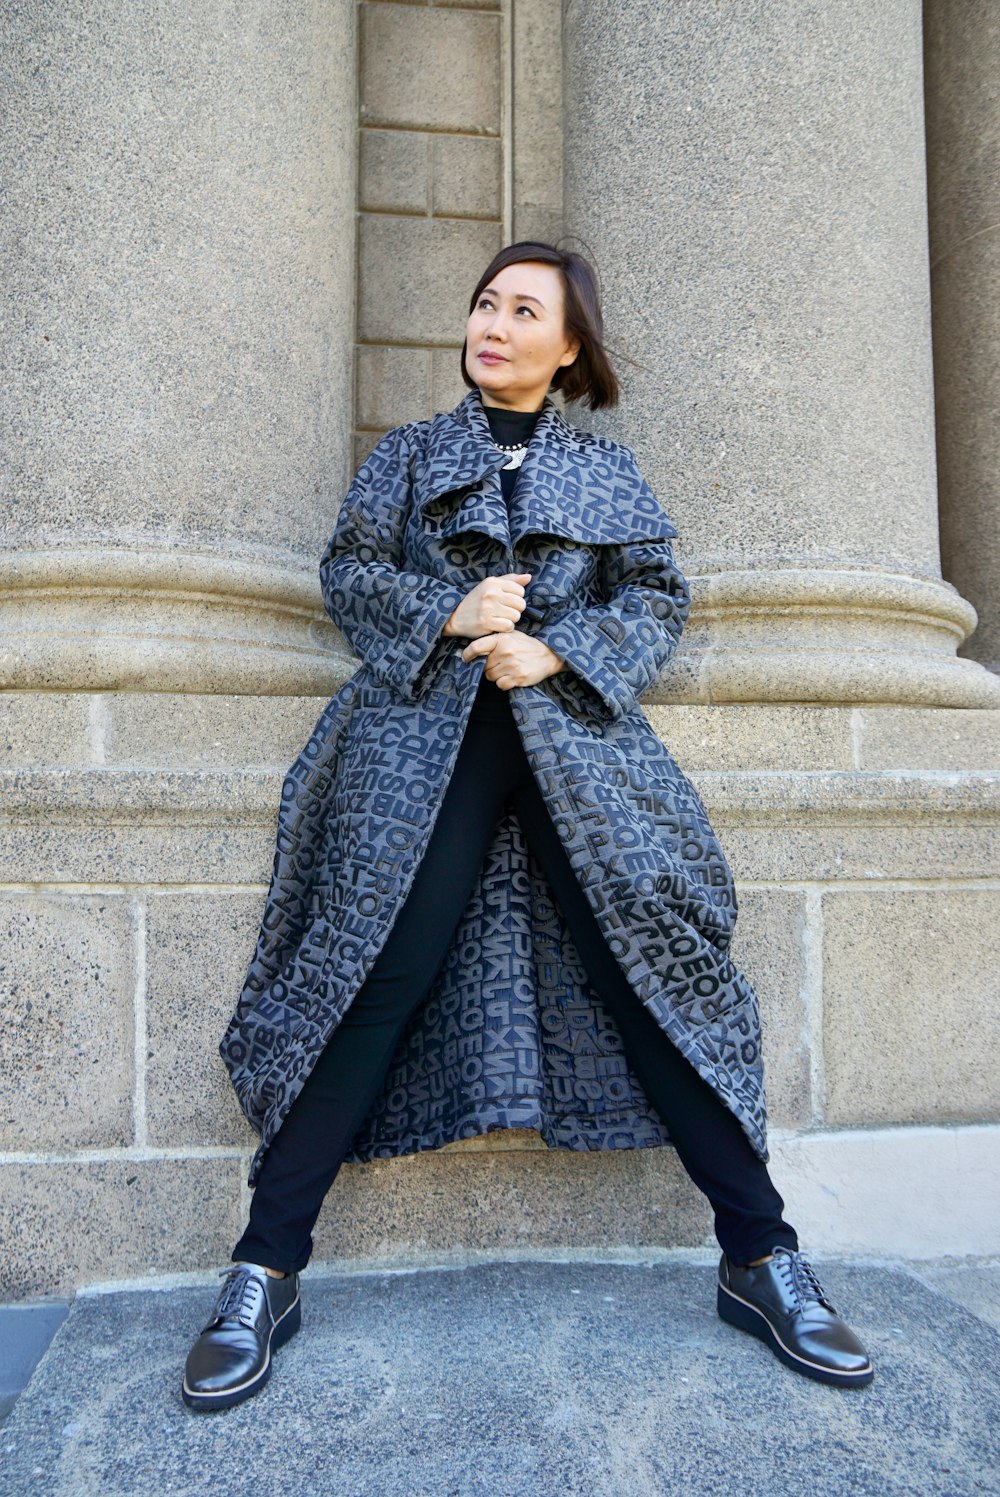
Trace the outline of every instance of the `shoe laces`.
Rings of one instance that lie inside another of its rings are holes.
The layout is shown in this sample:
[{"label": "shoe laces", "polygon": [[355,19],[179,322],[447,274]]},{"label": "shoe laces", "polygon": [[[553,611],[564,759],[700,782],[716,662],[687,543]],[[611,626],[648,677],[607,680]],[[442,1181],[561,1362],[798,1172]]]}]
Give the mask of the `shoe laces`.
[{"label": "shoe laces", "polygon": [[265,1289],[257,1275],[243,1265],[220,1271],[225,1280],[214,1310],[214,1320],[220,1320],[233,1315],[243,1324],[251,1326],[262,1295],[266,1296]]},{"label": "shoe laces", "polygon": [[838,1313],[826,1294],[814,1270],[808,1260],[801,1252],[778,1246],[773,1251],[773,1257],[780,1273],[801,1307],[808,1302],[818,1302],[834,1313]]}]

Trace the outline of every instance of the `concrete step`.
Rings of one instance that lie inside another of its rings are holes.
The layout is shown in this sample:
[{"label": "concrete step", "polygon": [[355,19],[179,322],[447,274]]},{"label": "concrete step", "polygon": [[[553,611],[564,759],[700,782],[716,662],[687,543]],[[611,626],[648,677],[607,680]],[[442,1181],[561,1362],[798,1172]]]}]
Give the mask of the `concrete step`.
[{"label": "concrete step", "polygon": [[[349,1497],[661,1497],[666,1494],[754,1497],[964,1497],[1000,1489],[1000,1330],[931,1284],[936,1271],[815,1261],[825,1288],[873,1353],[877,1378],[867,1389],[839,1391],[784,1369],[760,1343],[720,1322],[714,1308],[714,1262],[482,1261],[463,1267],[304,1277],[302,1331],[276,1354],[272,1379],[257,1397],[232,1410],[193,1415],[180,1401],[183,1360],[214,1299],[217,1283],[79,1296],[0,1434],[0,1492],[5,1497],[131,1497],[151,1493],[303,1497],[334,1492]],[[943,1266],[939,1275],[990,1316],[997,1311],[997,1268],[978,1281],[960,1266]]]}]

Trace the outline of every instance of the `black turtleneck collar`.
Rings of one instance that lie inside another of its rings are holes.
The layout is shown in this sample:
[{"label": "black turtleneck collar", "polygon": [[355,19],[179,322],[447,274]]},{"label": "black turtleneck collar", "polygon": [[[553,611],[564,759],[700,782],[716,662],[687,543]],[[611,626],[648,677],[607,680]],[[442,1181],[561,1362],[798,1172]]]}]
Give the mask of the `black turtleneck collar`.
[{"label": "black turtleneck collar", "polygon": [[483,405],[483,409],[486,415],[494,442],[504,446],[511,446],[529,442],[539,419],[543,411],[517,411]]}]

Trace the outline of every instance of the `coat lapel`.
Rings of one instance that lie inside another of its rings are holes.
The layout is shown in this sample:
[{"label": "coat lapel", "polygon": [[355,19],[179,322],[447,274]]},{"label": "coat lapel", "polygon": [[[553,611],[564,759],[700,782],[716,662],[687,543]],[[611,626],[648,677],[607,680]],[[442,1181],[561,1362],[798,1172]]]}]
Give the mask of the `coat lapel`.
[{"label": "coat lapel", "polygon": [[505,456],[494,446],[478,390],[472,390],[451,413],[439,415],[431,422],[427,443],[415,469],[417,508],[447,536],[475,530],[512,547],[529,533],[549,534],[586,544],[611,544],[672,538],[677,532],[639,472],[631,453],[616,443],[570,426],[552,400],[547,397],[523,462],[508,513],[498,478]]},{"label": "coat lapel", "polygon": [[440,536],[453,536],[472,531],[492,537],[509,550],[512,541],[498,473],[507,458],[493,443],[477,391],[471,391],[453,412],[433,417],[424,451],[415,464],[416,508]]}]

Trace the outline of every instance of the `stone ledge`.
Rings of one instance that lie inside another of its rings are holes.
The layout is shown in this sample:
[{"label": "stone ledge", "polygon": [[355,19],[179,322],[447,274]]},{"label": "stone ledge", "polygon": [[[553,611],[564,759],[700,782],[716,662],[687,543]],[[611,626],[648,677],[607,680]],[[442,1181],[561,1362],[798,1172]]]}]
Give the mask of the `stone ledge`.
[{"label": "stone ledge", "polygon": [[[363,1165],[345,1165],[326,1203],[317,1229],[315,1265],[342,1268],[402,1268],[500,1254],[587,1250],[626,1256],[712,1247],[710,1215],[670,1148],[585,1153],[533,1149],[464,1154],[436,1151]],[[0,1232],[0,1287],[11,1299],[72,1290],[88,1282],[159,1277],[187,1270],[206,1270],[226,1259],[241,1224],[241,1183],[249,1156],[220,1153],[219,1158],[199,1155],[0,1162],[0,1185],[14,1208],[6,1212]],[[807,1250],[915,1260],[996,1254],[1000,1240],[1000,1199],[983,1187],[1000,1172],[1000,1125],[829,1130],[794,1134],[771,1129],[772,1174]],[[175,1226],[169,1235],[163,1228],[168,1203]]]},{"label": "stone ledge", "polygon": [[[11,767],[210,769],[285,768],[300,751],[329,698],[325,695],[255,695],[167,692],[22,690],[0,693],[0,765]],[[685,771],[736,772],[840,770],[963,771],[1000,770],[1000,710],[748,703],[701,705],[665,704],[655,687],[641,699],[650,723]],[[342,676],[345,680],[354,666],[344,654]]]},{"label": "stone ledge", "polygon": [[[231,770],[169,770],[99,767],[83,769],[0,770],[0,825],[21,822],[45,825],[79,822],[125,826],[273,824],[284,773],[272,768]],[[846,825],[883,821],[945,819],[965,823],[971,819],[1000,820],[1000,772],[804,771],[793,770],[758,773],[706,771],[690,775],[712,815],[721,820],[783,825],[812,824],[819,820]]]},{"label": "stone ledge", "polygon": [[275,1359],[274,1375],[262,1399],[213,1419],[190,1415],[179,1398],[180,1368],[219,1288],[219,1278],[188,1279],[178,1288],[81,1295],[12,1416],[5,1438],[4,1497],[126,1497],[161,1489],[175,1497],[204,1497],[217,1470],[224,1493],[300,1497],[330,1491],[357,1497],[413,1497],[417,1493],[534,1497],[650,1497],[685,1493],[749,1497],[946,1497],[995,1492],[1000,1449],[1000,1341],[992,1328],[902,1267],[816,1260],[822,1282],[872,1353],[877,1372],[872,1387],[850,1392],[822,1388],[778,1367],[765,1347],[721,1322],[714,1310],[715,1255],[613,1257],[600,1249],[586,1255],[500,1258],[409,1273],[326,1274],[309,1266],[303,1289],[303,1329]]},{"label": "stone ledge", "polygon": [[1000,1251],[1000,1194],[989,1186],[1000,1177],[1000,1124],[960,1126],[910,1126],[829,1130],[794,1135],[771,1131],[772,1175],[789,1204],[803,1241],[830,1252],[918,1259],[951,1256],[990,1256]]},{"label": "stone ledge", "polygon": [[[275,768],[231,772],[96,769],[0,772],[0,881],[21,887],[36,884],[268,885],[283,771]],[[1000,774],[799,772],[729,775],[711,771],[691,776],[704,798],[737,880],[786,883],[806,880],[995,879],[1000,862]]]},{"label": "stone ledge", "polygon": [[69,1292],[81,1283],[117,1273],[164,1273],[184,1266],[209,1268],[227,1256],[241,1227],[243,1165],[234,1159],[197,1157],[145,1160],[118,1157],[99,1162],[79,1160],[54,1164],[11,1163],[0,1166],[5,1211],[0,1226],[0,1293],[11,1298]]}]

